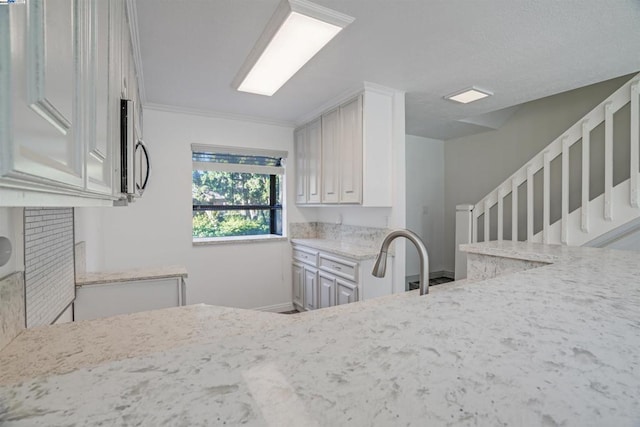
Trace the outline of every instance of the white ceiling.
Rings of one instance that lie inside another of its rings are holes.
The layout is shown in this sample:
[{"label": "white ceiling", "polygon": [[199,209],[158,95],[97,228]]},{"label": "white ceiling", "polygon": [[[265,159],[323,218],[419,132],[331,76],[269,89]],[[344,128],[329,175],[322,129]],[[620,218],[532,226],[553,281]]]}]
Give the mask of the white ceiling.
[{"label": "white ceiling", "polygon": [[[366,81],[406,91],[406,130],[408,134],[443,139],[448,139],[487,130],[510,115],[513,109],[487,114],[533,100],[631,73],[640,70],[640,0],[314,0],[320,4],[355,17],[355,21],[332,41],[272,97],[240,93],[231,88],[231,83],[280,0],[136,0],[141,59],[147,103],[255,117],[277,122],[293,124],[330,100],[361,86]],[[492,91],[495,95],[467,106],[444,100],[443,96],[473,85]]]}]

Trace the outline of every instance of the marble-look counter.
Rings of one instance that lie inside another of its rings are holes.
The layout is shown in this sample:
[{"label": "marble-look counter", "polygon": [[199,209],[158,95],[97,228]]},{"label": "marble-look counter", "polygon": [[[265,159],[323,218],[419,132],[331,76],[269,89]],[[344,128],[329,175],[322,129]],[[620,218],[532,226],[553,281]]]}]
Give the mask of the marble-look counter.
[{"label": "marble-look counter", "polygon": [[379,252],[379,247],[377,248],[370,245],[361,245],[354,243],[339,240],[323,239],[316,239],[312,238],[308,239],[302,239],[294,238],[290,240],[294,244],[305,246],[327,252],[340,256],[356,260],[362,260],[375,258]]},{"label": "marble-look counter", "polygon": [[[145,324],[144,313],[138,313],[140,324],[129,328],[121,317],[121,327],[109,329],[108,319],[24,332],[0,353],[4,383],[0,388],[0,425],[267,425],[271,426],[510,425],[584,426],[595,425],[633,426],[640,424],[640,316],[640,254],[609,250],[568,251],[515,243],[509,247],[496,245],[490,251],[533,257],[535,252],[552,264],[478,282],[441,284],[422,297],[413,292],[289,316],[199,306],[163,310],[155,313],[180,313],[206,311],[195,337],[188,338],[190,325],[167,335],[168,344],[164,347],[155,324],[161,315]],[[50,369],[32,373],[38,360],[50,351],[56,354]],[[75,332],[75,343],[65,355],[64,341]],[[151,337],[135,349],[134,341],[147,334]],[[51,334],[60,345],[50,348],[47,339]],[[67,357],[77,361],[59,368]],[[83,365],[84,354],[95,362]]]},{"label": "marble-look counter", "polygon": [[151,268],[135,269],[122,271],[100,272],[87,272],[76,275],[76,286],[80,286],[96,284],[102,284],[142,280],[161,279],[165,278],[180,277],[186,278],[188,276],[186,268],[182,266],[167,266]]}]

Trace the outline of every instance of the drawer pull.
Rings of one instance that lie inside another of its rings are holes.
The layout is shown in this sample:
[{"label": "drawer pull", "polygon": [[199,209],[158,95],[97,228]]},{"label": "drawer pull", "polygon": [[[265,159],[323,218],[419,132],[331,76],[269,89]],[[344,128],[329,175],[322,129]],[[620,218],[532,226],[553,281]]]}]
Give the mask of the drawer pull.
[{"label": "drawer pull", "polygon": [[335,265],[332,267],[336,270],[341,271],[341,267]]}]

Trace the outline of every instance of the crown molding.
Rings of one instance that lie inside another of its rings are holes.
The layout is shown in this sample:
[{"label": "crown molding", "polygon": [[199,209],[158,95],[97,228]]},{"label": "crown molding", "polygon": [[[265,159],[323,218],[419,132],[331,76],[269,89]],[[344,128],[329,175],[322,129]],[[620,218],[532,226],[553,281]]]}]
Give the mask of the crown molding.
[{"label": "crown molding", "polygon": [[282,121],[246,115],[224,112],[183,107],[154,103],[146,103],[142,105],[146,109],[165,112],[214,118],[239,121],[253,123],[292,128],[296,127],[294,122]]},{"label": "crown molding", "polygon": [[146,92],[144,82],[142,63],[140,47],[138,22],[137,15],[137,9],[134,0],[126,0],[127,12],[133,52],[133,57],[136,70],[137,71],[138,85],[142,104],[146,104]]},{"label": "crown molding", "polygon": [[349,89],[324,103],[319,107],[300,117],[295,120],[295,127],[300,126],[313,120],[320,116],[324,113],[334,108],[356,96],[365,92],[373,92],[388,96],[392,96],[397,93],[405,93],[398,90],[374,83],[363,81],[362,84],[358,84],[356,88]]},{"label": "crown molding", "polygon": [[359,86],[359,87],[347,90],[335,97],[322,104],[321,106],[315,109],[308,113],[301,116],[295,120],[295,125],[296,127],[304,124],[310,122],[329,110],[362,93],[364,88]]}]

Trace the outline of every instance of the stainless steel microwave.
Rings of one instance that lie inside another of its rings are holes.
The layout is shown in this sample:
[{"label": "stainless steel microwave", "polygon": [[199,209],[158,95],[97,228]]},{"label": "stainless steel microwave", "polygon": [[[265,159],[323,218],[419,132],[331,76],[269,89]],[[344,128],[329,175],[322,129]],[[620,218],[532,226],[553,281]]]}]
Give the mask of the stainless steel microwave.
[{"label": "stainless steel microwave", "polygon": [[148,150],[143,141],[138,136],[138,131],[135,120],[135,106],[133,100],[121,99],[121,115],[120,164],[120,190],[123,195],[128,201],[132,201],[136,198],[141,196],[147,186],[150,172],[150,166]]}]

